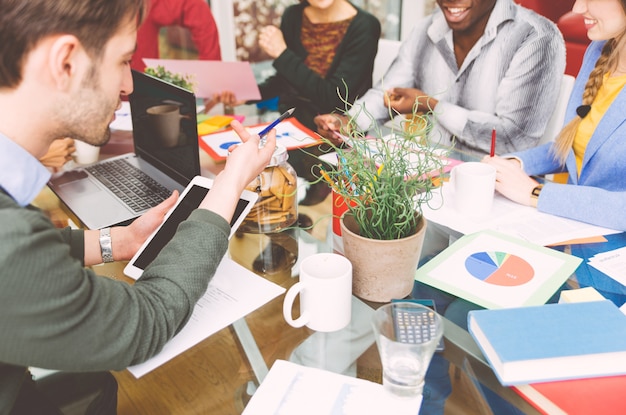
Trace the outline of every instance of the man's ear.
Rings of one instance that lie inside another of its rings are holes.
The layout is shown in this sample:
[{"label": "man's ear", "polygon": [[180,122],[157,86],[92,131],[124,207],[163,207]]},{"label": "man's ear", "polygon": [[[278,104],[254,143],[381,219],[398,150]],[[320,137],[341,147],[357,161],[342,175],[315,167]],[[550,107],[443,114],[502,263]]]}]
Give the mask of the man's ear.
[{"label": "man's ear", "polygon": [[57,88],[64,90],[70,87],[72,83],[76,79],[81,63],[85,61],[86,55],[78,38],[72,35],[60,35],[53,42],[49,50],[49,58],[48,63],[51,77]]}]

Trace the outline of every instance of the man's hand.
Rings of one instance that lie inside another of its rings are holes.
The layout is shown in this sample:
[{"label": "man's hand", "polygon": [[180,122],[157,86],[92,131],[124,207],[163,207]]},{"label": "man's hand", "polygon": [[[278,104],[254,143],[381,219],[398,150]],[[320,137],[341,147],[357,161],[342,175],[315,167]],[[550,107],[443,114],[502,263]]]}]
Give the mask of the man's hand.
[{"label": "man's hand", "polygon": [[[157,228],[163,221],[166,214],[175,204],[179,195],[175,190],[172,195],[167,199],[149,210],[127,226],[119,226],[111,228],[111,236],[113,257],[115,261],[131,259],[145,241]],[[85,256],[84,260],[86,266],[98,264],[102,262],[99,240],[99,230],[89,230],[85,232]]]},{"label": "man's hand", "polygon": [[414,88],[392,88],[385,92],[384,97],[384,105],[401,114],[409,114],[413,112],[413,108],[416,102],[418,103],[417,111],[425,113],[432,111],[439,101],[429,96],[421,90]]}]

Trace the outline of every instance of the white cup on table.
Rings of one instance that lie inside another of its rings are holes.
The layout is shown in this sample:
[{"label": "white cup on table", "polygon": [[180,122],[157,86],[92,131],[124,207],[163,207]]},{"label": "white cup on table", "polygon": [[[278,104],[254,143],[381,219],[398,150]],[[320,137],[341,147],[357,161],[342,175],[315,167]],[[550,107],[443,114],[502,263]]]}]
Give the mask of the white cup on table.
[{"label": "white cup on table", "polygon": [[495,189],[496,173],[496,168],[486,163],[478,162],[465,162],[454,167],[451,172],[451,176],[450,180],[454,190],[454,204],[457,211],[461,214],[470,218],[483,218],[489,215],[492,207]]},{"label": "white cup on table", "polygon": [[90,164],[97,162],[99,157],[100,147],[88,144],[82,141],[76,140],[74,143],[75,147],[75,151],[73,154],[74,159],[77,164],[85,165]]},{"label": "white cup on table", "polygon": [[[294,327],[301,327],[306,325],[310,329],[322,332],[331,332],[339,330],[350,324],[351,316],[352,288],[352,265],[348,259],[341,255],[330,253],[318,253],[304,259],[300,266],[300,280],[286,292],[283,304],[283,314],[287,323]],[[300,316],[294,320],[292,316],[292,309],[295,299],[300,294]]]}]

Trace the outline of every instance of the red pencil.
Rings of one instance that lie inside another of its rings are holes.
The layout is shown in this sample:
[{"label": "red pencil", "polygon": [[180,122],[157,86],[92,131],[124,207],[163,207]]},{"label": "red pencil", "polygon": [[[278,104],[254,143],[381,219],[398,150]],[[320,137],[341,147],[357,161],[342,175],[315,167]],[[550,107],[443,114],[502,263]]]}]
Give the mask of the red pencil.
[{"label": "red pencil", "polygon": [[495,155],[496,137],[496,130],[497,129],[493,128],[491,138],[491,142],[490,157],[494,157]]}]

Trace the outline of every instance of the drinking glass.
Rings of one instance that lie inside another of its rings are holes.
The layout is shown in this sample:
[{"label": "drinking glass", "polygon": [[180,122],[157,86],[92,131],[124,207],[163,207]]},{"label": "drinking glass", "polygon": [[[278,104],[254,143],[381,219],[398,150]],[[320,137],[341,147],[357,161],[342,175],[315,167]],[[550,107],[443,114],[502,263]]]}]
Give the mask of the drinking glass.
[{"label": "drinking glass", "polygon": [[433,310],[423,305],[407,301],[399,301],[383,305],[374,312],[372,323],[377,344],[383,367],[383,386],[396,396],[411,398],[422,395],[425,375],[439,341],[443,334],[443,325],[442,318]]}]

